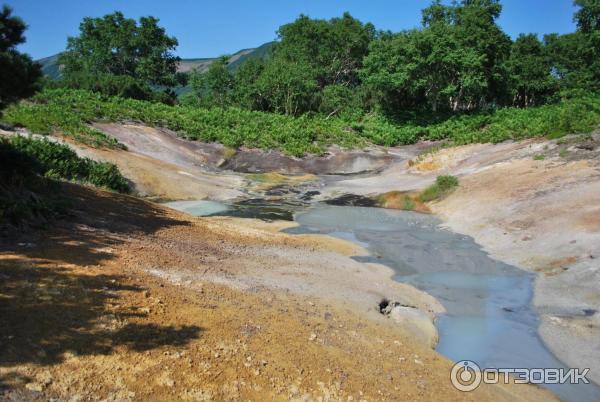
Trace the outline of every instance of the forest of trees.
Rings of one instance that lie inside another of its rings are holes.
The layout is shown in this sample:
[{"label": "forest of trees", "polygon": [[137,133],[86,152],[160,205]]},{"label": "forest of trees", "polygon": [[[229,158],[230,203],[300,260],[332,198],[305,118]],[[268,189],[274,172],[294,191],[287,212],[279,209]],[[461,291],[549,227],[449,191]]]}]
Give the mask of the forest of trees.
[{"label": "forest of trees", "polygon": [[397,33],[377,31],[372,24],[364,24],[347,13],[340,18],[317,20],[302,16],[278,30],[279,39],[269,59],[249,61],[241,66],[235,75],[227,71],[226,57],[211,65],[208,72],[192,74],[190,80],[193,92],[181,100],[187,104],[229,106],[298,116],[305,113],[321,113],[328,116],[361,113],[377,110],[394,117],[406,111],[436,113],[483,110],[505,106],[528,107],[556,101],[561,96],[575,95],[579,91],[590,93],[600,90],[600,0],[576,0],[577,11],[574,17],[577,28],[576,32],[564,35],[550,34],[540,40],[536,34],[521,34],[513,41],[496,22],[503,8],[499,0],[463,0],[447,6],[438,0],[422,11],[422,28]]},{"label": "forest of trees", "polygon": [[[347,13],[329,20],[313,19],[303,15],[277,30],[278,39],[268,57],[249,59],[233,72],[227,68],[228,58],[224,56],[211,63],[207,71],[177,74],[176,38],[169,36],[155,17],[142,17],[137,21],[117,12],[98,18],[85,18],[80,25],[79,35],[68,39],[66,51],[61,54],[62,79],[54,82],[46,81],[45,86],[88,90],[108,95],[204,108],[233,108],[295,116],[340,117],[348,121],[358,120],[372,112],[394,121],[404,121],[407,117],[422,116],[434,121],[461,114],[494,110],[504,107],[525,108],[558,102],[562,99],[597,93],[600,89],[600,0],[574,0],[576,32],[563,35],[549,34],[541,38],[535,33],[521,34],[513,41],[497,23],[502,10],[501,0],[460,0],[449,4],[436,0],[422,11],[421,28],[397,32],[379,31],[371,23],[363,23]],[[0,68],[18,71],[17,77],[34,81],[39,70],[28,58],[13,51],[25,26],[17,24],[0,44]],[[19,96],[29,95],[34,86],[3,80],[2,85],[18,85],[22,90]],[[173,89],[177,86],[188,88],[178,98]],[[5,88],[0,88],[3,102],[10,101]],[[0,18],[6,19],[10,12],[6,7]]]}]

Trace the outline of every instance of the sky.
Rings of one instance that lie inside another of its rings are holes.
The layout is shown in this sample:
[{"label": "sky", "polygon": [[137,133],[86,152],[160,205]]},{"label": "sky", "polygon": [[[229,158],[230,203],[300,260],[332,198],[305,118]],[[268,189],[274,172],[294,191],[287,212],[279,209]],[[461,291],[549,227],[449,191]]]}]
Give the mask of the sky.
[{"label": "sky", "polygon": [[[117,10],[122,11],[129,18],[151,15],[160,19],[160,25],[166,28],[168,34],[180,40],[176,54],[183,58],[213,57],[233,53],[241,49],[254,47],[276,39],[276,30],[280,25],[293,21],[300,13],[315,18],[328,18],[339,16],[345,11],[364,22],[372,22],[377,29],[396,31],[418,27],[420,23],[420,11],[431,2],[423,0],[224,0],[217,1],[184,0],[1,0],[13,8],[14,14],[19,16],[30,26],[26,33],[27,41],[19,49],[37,59],[55,54],[65,49],[67,36],[76,36],[80,21],[87,16],[98,17]],[[498,22],[513,39],[520,33],[565,33],[574,31],[572,0],[503,0],[503,12]]]}]

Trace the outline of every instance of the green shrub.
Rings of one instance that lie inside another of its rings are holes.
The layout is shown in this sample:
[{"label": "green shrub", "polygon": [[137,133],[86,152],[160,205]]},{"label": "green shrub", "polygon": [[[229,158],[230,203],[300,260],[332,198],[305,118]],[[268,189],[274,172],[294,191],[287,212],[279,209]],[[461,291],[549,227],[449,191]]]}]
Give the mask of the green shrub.
[{"label": "green shrub", "polygon": [[419,198],[421,202],[427,202],[439,199],[445,196],[457,187],[459,183],[457,178],[454,176],[438,176],[435,183],[428,187],[420,194]]},{"label": "green shrub", "polygon": [[38,175],[50,178],[81,181],[112,190],[122,192],[127,192],[129,187],[127,181],[121,174],[115,165],[103,162],[97,162],[87,158],[81,158],[70,148],[66,145],[57,143],[46,139],[37,139],[20,136],[13,136],[7,142],[10,147],[28,161],[23,168]]},{"label": "green shrub", "polygon": [[138,121],[148,125],[164,127],[174,130],[187,139],[221,143],[232,148],[243,146],[255,148],[278,149],[290,155],[301,156],[310,153],[321,154],[328,145],[335,144],[348,148],[362,147],[370,143],[386,146],[415,143],[420,140],[446,140],[455,145],[482,142],[497,142],[543,136],[554,138],[574,132],[589,132],[600,127],[600,97],[569,98],[555,104],[532,108],[503,108],[492,112],[446,116],[427,116],[409,115],[402,121],[387,118],[378,113],[370,113],[361,117],[358,113],[350,113],[338,118],[315,115],[290,116],[231,108],[201,108],[194,104],[173,106],[155,102],[110,97],[87,91],[61,88],[63,89],[47,89],[33,98],[32,102],[11,106],[6,111],[2,119],[7,123],[28,128],[32,132],[45,134],[60,132],[81,142],[98,147],[119,147],[116,140],[90,127],[90,123],[96,121]]},{"label": "green shrub", "polygon": [[412,211],[415,209],[416,205],[414,201],[408,196],[409,195],[403,197],[401,208],[403,210]]},{"label": "green shrub", "polygon": [[9,223],[15,225],[28,224],[43,225],[50,219],[67,211],[68,200],[61,196],[59,184],[54,180],[75,180],[122,192],[129,191],[127,181],[113,164],[96,162],[86,158],[79,158],[68,146],[46,140],[16,136],[8,139],[0,138],[0,195],[0,224]]}]

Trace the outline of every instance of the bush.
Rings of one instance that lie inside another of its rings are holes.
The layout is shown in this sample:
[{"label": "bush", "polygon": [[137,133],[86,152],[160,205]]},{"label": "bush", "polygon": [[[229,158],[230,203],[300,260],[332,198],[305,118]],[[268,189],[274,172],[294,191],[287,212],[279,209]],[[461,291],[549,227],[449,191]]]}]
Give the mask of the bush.
[{"label": "bush", "polygon": [[59,185],[54,179],[78,180],[121,192],[128,192],[127,181],[120,173],[115,165],[97,162],[77,156],[68,146],[51,142],[45,139],[41,140],[16,136],[9,139],[0,138],[0,192],[0,224],[9,223],[15,225],[27,224],[43,225],[54,216],[66,212],[69,201],[61,197]]},{"label": "bush", "polygon": [[439,199],[445,196],[457,187],[459,183],[457,178],[454,176],[438,176],[435,183],[428,187],[420,194],[419,199],[422,202],[427,202]]},{"label": "bush", "polygon": [[127,181],[121,174],[115,165],[103,162],[97,162],[87,158],[80,158],[69,146],[43,139],[36,139],[14,135],[7,143],[23,162],[21,165],[24,170],[41,176],[85,182],[119,192],[128,192],[129,187]]},{"label": "bush", "polygon": [[356,113],[349,113],[339,118],[307,115],[297,117],[231,108],[201,108],[194,104],[171,106],[160,103],[106,96],[83,90],[64,89],[47,89],[35,97],[33,102],[10,106],[2,119],[10,124],[26,127],[33,132],[46,134],[58,131],[88,145],[99,147],[118,147],[116,140],[90,127],[89,123],[96,121],[139,121],[151,126],[166,127],[179,133],[184,138],[209,142],[219,142],[231,148],[243,146],[254,148],[277,149],[294,156],[302,156],[308,153],[322,154],[328,145],[335,144],[348,148],[361,147],[369,143],[386,146],[415,143],[420,140],[446,140],[456,145],[480,142],[497,142],[540,136],[556,137],[574,132],[589,132],[600,127],[600,97],[568,98],[556,104],[526,109],[508,108],[482,113],[456,115],[442,119],[438,116],[408,116],[402,121],[391,119],[375,112],[361,116]]}]

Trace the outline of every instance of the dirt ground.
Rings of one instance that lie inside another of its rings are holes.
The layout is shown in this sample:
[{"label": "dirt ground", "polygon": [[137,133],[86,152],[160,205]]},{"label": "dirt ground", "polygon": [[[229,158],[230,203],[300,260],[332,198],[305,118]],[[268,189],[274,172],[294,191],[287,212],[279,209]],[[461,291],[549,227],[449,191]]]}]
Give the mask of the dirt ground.
[{"label": "dirt ground", "polygon": [[[220,231],[216,222],[192,218],[138,199],[98,191],[73,185],[65,185],[65,193],[75,198],[72,215],[57,221],[51,228],[5,233],[0,242],[0,400],[120,401],[135,400],[175,401],[228,400],[448,400],[551,400],[550,394],[531,386],[482,386],[474,393],[460,393],[449,382],[450,362],[392,322],[357,310],[325,295],[317,297],[258,286],[243,290],[196,278],[175,283],[148,272],[159,269],[169,272],[191,262],[178,252],[185,249],[197,258],[194,270],[236,272],[230,265],[233,250],[243,251],[255,238],[266,248],[303,248],[307,258],[314,252],[345,252],[343,243],[335,245],[273,233],[262,222],[234,231],[235,221]],[[260,257],[250,252],[247,258],[251,262]]]}]

